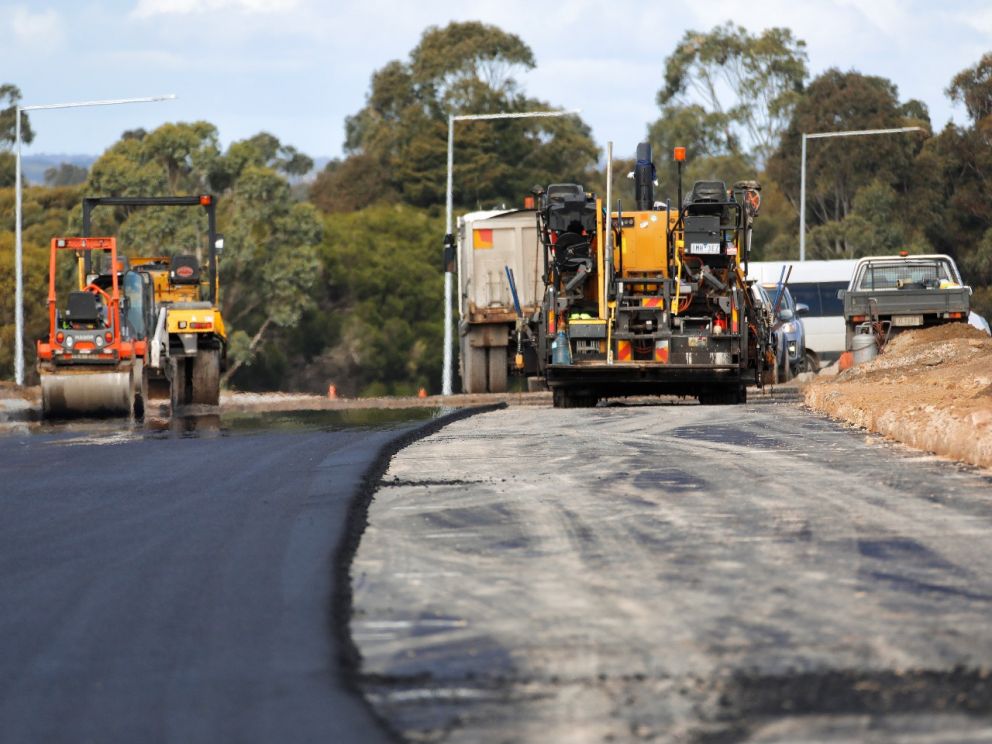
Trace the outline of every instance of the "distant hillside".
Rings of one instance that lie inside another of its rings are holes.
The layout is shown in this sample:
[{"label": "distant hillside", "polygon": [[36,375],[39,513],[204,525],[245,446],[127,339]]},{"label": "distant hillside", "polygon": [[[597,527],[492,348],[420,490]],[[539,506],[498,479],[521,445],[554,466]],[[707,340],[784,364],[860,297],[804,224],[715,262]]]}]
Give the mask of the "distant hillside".
[{"label": "distant hillside", "polygon": [[[88,169],[94,163],[98,156],[79,154],[55,154],[37,153],[39,154],[23,155],[22,160],[22,170],[28,182],[33,185],[44,185],[44,172],[48,169],[53,167],[58,168],[61,163],[67,163]],[[313,170],[301,177],[291,178],[290,180],[295,183],[312,181],[332,158],[324,156],[314,157],[315,166]]]},{"label": "distant hillside", "polygon": [[67,163],[88,169],[96,160],[98,156],[78,154],[51,154],[40,153],[22,156],[22,170],[27,181],[33,185],[44,185],[44,172],[48,169],[53,167],[58,168],[60,164]]}]

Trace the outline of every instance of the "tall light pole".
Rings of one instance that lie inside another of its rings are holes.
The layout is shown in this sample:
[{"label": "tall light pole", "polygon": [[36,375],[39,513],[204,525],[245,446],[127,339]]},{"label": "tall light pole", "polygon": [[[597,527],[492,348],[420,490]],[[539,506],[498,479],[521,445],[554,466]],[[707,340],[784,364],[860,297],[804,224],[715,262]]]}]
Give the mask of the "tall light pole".
[{"label": "tall light pole", "polygon": [[811,139],[856,136],[878,135],[900,133],[915,131],[922,131],[922,127],[915,126],[884,129],[856,130],[833,132],[803,133],[802,138],[801,172],[800,217],[800,261],[805,261],[805,206],[806,184],[806,164],[807,140]]},{"label": "tall light pole", "polygon": [[16,153],[15,178],[15,382],[19,386],[24,385],[23,320],[22,237],[21,133],[21,112],[39,110],[101,106],[135,103],[153,102],[177,99],[173,93],[168,95],[120,99],[114,99],[48,104],[17,106],[15,112],[15,131]]},{"label": "tall light pole", "polygon": [[[452,249],[455,242],[453,236],[453,173],[454,127],[455,122],[462,121],[558,117],[579,114],[581,110],[551,111],[461,115],[449,115],[448,124],[447,168],[446,209],[446,236],[445,240],[446,250]],[[452,290],[453,282],[450,262],[446,261],[445,270],[444,341],[442,387],[442,395],[452,395]]]}]

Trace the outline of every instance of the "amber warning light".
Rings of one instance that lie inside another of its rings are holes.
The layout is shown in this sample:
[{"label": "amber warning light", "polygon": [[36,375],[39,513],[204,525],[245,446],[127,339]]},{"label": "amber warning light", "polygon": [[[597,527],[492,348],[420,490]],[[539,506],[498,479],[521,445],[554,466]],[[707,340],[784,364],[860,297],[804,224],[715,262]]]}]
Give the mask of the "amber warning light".
[{"label": "amber warning light", "polygon": [[685,161],[686,157],[686,147],[674,147],[674,160],[680,162]]},{"label": "amber warning light", "polygon": [[199,201],[202,206],[209,206],[211,203],[211,195],[201,195]]}]

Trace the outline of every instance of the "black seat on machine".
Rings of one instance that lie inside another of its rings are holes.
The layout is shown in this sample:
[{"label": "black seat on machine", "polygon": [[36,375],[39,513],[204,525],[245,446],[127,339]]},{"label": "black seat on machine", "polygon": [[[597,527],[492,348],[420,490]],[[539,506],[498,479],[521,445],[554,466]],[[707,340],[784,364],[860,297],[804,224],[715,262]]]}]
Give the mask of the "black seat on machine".
[{"label": "black seat on machine", "polygon": [[724,182],[720,181],[698,181],[694,183],[692,190],[689,195],[689,202],[694,204],[705,203],[726,203],[728,200],[728,193]]},{"label": "black seat on machine", "polygon": [[180,285],[195,285],[199,283],[200,279],[200,271],[199,264],[195,256],[191,255],[179,255],[172,259],[171,266],[170,278],[173,284]]},{"label": "black seat on machine", "polygon": [[83,291],[74,291],[69,293],[65,319],[73,323],[83,323],[94,324],[102,320],[97,296],[91,292]]},{"label": "black seat on machine", "polygon": [[557,232],[564,232],[568,231],[578,233],[595,231],[596,223],[595,204],[588,200],[582,186],[577,184],[551,184],[547,191],[547,225],[550,230]]}]

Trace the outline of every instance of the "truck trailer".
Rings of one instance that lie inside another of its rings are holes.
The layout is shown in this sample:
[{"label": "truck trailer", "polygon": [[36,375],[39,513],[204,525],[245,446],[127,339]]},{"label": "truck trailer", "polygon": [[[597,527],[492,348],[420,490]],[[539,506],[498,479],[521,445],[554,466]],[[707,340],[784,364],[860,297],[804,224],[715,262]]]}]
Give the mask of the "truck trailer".
[{"label": "truck trailer", "polygon": [[506,392],[509,372],[537,374],[538,366],[533,338],[543,287],[540,244],[538,240],[536,211],[532,209],[501,209],[468,213],[458,219],[457,242],[457,268],[459,292],[459,360],[463,391],[467,393]]}]

